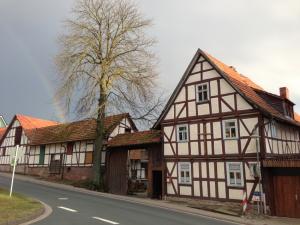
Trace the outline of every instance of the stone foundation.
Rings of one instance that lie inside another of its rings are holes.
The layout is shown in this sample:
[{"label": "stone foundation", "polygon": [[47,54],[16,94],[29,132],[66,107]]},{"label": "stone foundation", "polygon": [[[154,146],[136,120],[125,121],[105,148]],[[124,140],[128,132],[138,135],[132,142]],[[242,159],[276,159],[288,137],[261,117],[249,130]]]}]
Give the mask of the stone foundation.
[{"label": "stone foundation", "polygon": [[[61,175],[63,174],[50,174],[49,171],[49,167],[30,167],[23,165],[18,165],[16,168],[16,173],[42,177],[43,178],[51,178],[60,179],[63,177],[63,179],[67,180],[78,181],[82,181],[92,179],[92,167],[65,167],[64,170],[63,176]],[[0,165],[0,172],[12,172],[13,167],[9,165]]]},{"label": "stone foundation", "polygon": [[27,174],[30,175],[39,176],[45,178],[52,178],[61,179],[62,177],[66,180],[79,181],[87,180],[92,178],[92,167],[65,167],[64,170],[63,177],[62,174],[50,174],[49,172],[49,168],[47,167],[29,167],[27,170]]},{"label": "stone foundation", "polygon": [[79,181],[88,180],[92,179],[92,173],[93,175],[92,168],[93,167],[65,167],[64,170],[64,176],[63,174],[64,179],[69,180],[75,180]]},{"label": "stone foundation", "polygon": [[9,165],[0,165],[0,172],[12,172],[12,167]]}]

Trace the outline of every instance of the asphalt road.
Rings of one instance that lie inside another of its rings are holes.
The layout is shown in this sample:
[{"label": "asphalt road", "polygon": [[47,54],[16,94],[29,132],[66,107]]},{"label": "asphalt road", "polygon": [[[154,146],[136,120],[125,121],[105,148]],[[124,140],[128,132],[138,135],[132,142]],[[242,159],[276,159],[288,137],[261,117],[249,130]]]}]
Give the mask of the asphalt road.
[{"label": "asphalt road", "polygon": [[[233,225],[230,223],[224,222],[198,216],[175,212],[159,208],[147,206],[139,204],[103,197],[98,197],[86,194],[49,187],[28,182],[25,181],[15,180],[15,191],[41,200],[53,208],[53,213],[45,219],[34,224],[39,225],[91,225],[108,225],[112,224],[129,225]],[[7,178],[0,175],[0,186],[3,187],[9,188],[10,180]]]}]

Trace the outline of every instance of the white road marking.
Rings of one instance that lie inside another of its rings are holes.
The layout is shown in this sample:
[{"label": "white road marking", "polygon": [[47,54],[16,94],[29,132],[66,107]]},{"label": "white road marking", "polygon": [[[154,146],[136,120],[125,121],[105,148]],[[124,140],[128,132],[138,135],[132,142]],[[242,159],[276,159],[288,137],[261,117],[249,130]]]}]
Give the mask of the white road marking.
[{"label": "white road marking", "polygon": [[58,208],[68,211],[72,212],[76,212],[78,211],[70,208],[69,208],[61,206],[58,206]]},{"label": "white road marking", "polygon": [[68,200],[68,198],[64,197],[60,197],[62,198],[58,198],[58,200]]},{"label": "white road marking", "polygon": [[98,217],[91,217],[94,219],[98,220],[112,224],[116,225],[120,223],[109,220]]}]

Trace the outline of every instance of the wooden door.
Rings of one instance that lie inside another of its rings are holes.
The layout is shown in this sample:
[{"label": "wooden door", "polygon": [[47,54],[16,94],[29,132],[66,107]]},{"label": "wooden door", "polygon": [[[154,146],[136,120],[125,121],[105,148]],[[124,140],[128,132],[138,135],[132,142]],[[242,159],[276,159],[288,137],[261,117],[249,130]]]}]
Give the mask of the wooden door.
[{"label": "wooden door", "polygon": [[275,214],[276,216],[285,217],[300,218],[300,176],[274,176],[273,183],[274,181],[274,202]]},{"label": "wooden door", "polygon": [[126,195],[128,190],[128,174],[127,169],[128,171],[127,165],[128,151],[126,150],[120,149],[122,150],[110,150],[109,155],[108,174],[107,181],[108,179],[108,184],[109,192],[115,194],[117,194]]},{"label": "wooden door", "polygon": [[153,171],[152,180],[153,184],[151,185],[153,186],[152,189],[153,190],[152,194],[152,198],[158,199],[162,199],[162,171]]},{"label": "wooden door", "polygon": [[61,154],[51,154],[51,159],[49,169],[49,173],[52,174],[59,174],[61,173],[62,163],[62,159],[63,155]]}]

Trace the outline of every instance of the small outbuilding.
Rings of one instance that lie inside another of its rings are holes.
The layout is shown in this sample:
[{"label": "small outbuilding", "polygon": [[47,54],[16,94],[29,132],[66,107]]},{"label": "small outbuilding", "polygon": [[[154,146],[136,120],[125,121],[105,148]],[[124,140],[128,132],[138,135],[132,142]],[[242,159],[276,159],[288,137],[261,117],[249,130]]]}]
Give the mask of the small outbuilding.
[{"label": "small outbuilding", "polygon": [[126,194],[137,190],[139,186],[144,186],[149,197],[160,199],[162,197],[163,183],[163,161],[161,143],[161,132],[156,130],[151,130],[149,131],[144,131],[132,133],[119,134],[108,142],[107,161],[107,181],[109,192],[116,194]]}]

